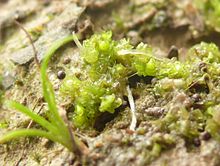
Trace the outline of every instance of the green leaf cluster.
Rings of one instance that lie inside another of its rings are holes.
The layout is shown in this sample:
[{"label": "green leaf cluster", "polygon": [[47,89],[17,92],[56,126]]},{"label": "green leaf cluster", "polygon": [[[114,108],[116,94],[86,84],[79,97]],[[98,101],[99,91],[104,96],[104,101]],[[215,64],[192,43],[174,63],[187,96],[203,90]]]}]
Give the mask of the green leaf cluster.
[{"label": "green leaf cluster", "polygon": [[[74,104],[74,112],[73,121],[76,126],[82,128],[92,126],[99,115],[104,112],[114,113],[116,108],[118,108],[122,103],[122,96],[126,94],[126,86],[128,83],[128,77],[134,74],[141,76],[152,76],[162,80],[166,78],[172,79],[177,84],[181,83],[180,87],[185,88],[191,85],[194,81],[200,79],[205,85],[205,76],[215,73],[218,74],[219,51],[216,45],[213,44],[203,43],[193,46],[188,53],[188,57],[186,62],[181,62],[175,59],[159,58],[155,56],[152,47],[146,44],[142,43],[139,44],[135,47],[130,44],[129,40],[123,39],[116,41],[112,39],[112,33],[108,31],[102,33],[93,35],[90,39],[85,40],[80,48],[80,54],[83,61],[83,74],[78,77],[70,73],[65,79],[62,84],[60,90],[63,94],[71,97]],[[208,64],[208,73],[201,70],[199,64],[202,62]],[[158,86],[157,91],[163,91],[163,86]],[[79,45],[79,41],[75,42]]]},{"label": "green leaf cluster", "polygon": [[86,74],[78,78],[75,76],[70,74],[70,75],[66,77],[61,86],[60,90],[63,94],[67,94],[71,97],[74,102],[74,112],[73,121],[76,126],[82,128],[87,127],[93,125],[98,115],[104,112],[114,113],[116,108],[118,108],[122,103],[122,96],[126,82],[126,78],[128,70],[124,65],[118,62],[115,47],[116,49],[116,42],[112,40],[112,33],[109,31],[101,34],[97,34],[93,35],[90,39],[84,41],[81,49],[80,47],[80,53],[83,60],[83,69]]},{"label": "green leaf cluster", "polygon": [[[144,76],[153,76],[159,78],[163,78],[167,77],[172,78],[178,78],[187,77],[189,74],[188,66],[174,59],[171,60],[167,59],[162,59],[156,58],[153,54],[152,48],[148,45],[141,42],[136,48],[130,44],[129,40],[123,39],[116,41],[112,39],[112,33],[108,31],[100,34],[94,34],[91,38],[84,41],[82,46],[80,46],[80,54],[83,61],[83,70],[85,74],[79,77],[69,74],[62,83],[60,90],[62,93],[71,97],[74,103],[74,112],[73,121],[76,127],[84,128],[93,125],[97,117],[103,112],[114,113],[116,108],[118,108],[122,103],[122,96],[126,94],[126,85],[128,82],[128,77],[133,74],[136,74]],[[79,45],[78,41],[75,42]]]}]

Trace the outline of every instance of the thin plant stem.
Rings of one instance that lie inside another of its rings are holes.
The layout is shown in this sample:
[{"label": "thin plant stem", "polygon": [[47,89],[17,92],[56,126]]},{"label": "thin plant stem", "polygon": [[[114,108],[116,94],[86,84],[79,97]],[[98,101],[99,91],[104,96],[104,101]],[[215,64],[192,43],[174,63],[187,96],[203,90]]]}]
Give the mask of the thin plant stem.
[{"label": "thin plant stem", "polygon": [[81,50],[82,50],[82,46],[76,35],[74,31],[73,30],[72,37],[73,35],[73,39],[77,47]]},{"label": "thin plant stem", "polygon": [[130,130],[135,131],[136,126],[137,122],[136,113],[135,105],[131,90],[130,89],[129,84],[127,87],[128,99],[131,111],[132,118],[130,126]]},{"label": "thin plant stem", "polygon": [[40,63],[37,57],[37,51],[34,45],[34,44],[33,40],[31,36],[21,23],[20,23],[16,20],[14,20],[15,24],[19,26],[24,32],[28,38],[32,47],[34,55],[34,58],[37,65],[40,70]]}]

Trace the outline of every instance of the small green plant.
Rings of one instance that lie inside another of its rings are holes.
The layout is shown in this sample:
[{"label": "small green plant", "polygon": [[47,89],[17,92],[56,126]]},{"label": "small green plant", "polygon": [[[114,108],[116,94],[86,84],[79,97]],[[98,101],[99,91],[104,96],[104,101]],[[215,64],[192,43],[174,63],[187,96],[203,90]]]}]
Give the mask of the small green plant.
[{"label": "small green plant", "polygon": [[75,106],[73,119],[74,125],[81,128],[85,128],[89,126],[93,126],[97,116],[104,112],[114,113],[116,108],[118,108],[122,103],[122,95],[125,87],[127,73],[127,69],[121,64],[117,62],[117,55],[115,52],[115,41],[112,40],[112,33],[109,31],[101,34],[97,34],[93,35],[90,39],[84,41],[82,46],[75,35],[74,41],[80,49],[80,54],[83,60],[83,68],[82,70],[86,73],[80,78],[75,77],[77,76],[71,74],[66,77],[61,86],[60,90],[65,96],[68,95],[72,98]]},{"label": "small green plant", "polygon": [[78,146],[79,142],[75,139],[69,127],[68,126],[67,120],[66,120],[60,116],[58,111],[57,104],[56,104],[54,91],[51,83],[48,78],[46,70],[50,59],[57,49],[69,42],[73,40],[73,36],[68,36],[64,38],[55,42],[49,49],[45,54],[44,59],[41,66],[41,75],[43,94],[46,102],[47,102],[49,110],[48,116],[49,120],[47,120],[43,117],[35,113],[28,108],[17,102],[13,101],[6,101],[6,103],[5,103],[8,108],[15,109],[28,116],[34,121],[40,125],[44,129],[20,129],[13,131],[11,131],[0,137],[0,143],[4,143],[13,139],[21,137],[31,136],[35,136],[44,137],[53,141],[61,144],[73,152],[79,152]]},{"label": "small green plant", "polygon": [[73,122],[76,127],[82,128],[86,128],[90,126],[93,126],[96,119],[101,113],[105,112],[114,113],[117,108],[122,104],[123,95],[128,95],[127,88],[129,75],[137,74],[143,76],[153,76],[159,78],[185,78],[190,74],[189,66],[174,59],[158,58],[154,56],[152,48],[148,44],[141,43],[136,47],[132,46],[128,40],[124,39],[118,41],[112,40],[112,31],[109,31],[98,34],[94,34],[91,38],[84,40],[82,46],[74,34],[74,41],[79,48],[83,64],[81,76],[77,76],[69,72],[61,85],[60,92],[65,96],[63,97],[70,96],[74,104],[74,109]]}]

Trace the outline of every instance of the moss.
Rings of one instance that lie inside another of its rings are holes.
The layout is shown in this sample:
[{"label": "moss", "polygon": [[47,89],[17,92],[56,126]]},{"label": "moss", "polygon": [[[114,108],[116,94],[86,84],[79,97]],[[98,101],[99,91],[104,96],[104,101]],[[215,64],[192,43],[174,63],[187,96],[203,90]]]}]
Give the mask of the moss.
[{"label": "moss", "polygon": [[189,139],[192,139],[199,136],[199,130],[202,130],[203,126],[205,122],[205,117],[200,110],[195,110],[191,112],[188,111],[184,108],[176,108],[172,110],[171,110],[167,113],[165,117],[160,120],[154,122],[160,129],[161,127],[161,131],[174,132],[178,135],[182,136]]},{"label": "moss", "polygon": [[208,118],[207,118],[205,130],[209,132],[212,136],[213,137],[219,141],[220,141],[220,122],[219,124],[220,116],[219,110],[220,106],[218,105],[210,107],[209,107],[206,112]]},{"label": "moss", "polygon": [[[80,51],[81,57],[83,61],[83,74],[78,77],[69,73],[62,83],[60,90],[65,97],[66,95],[72,98],[75,107],[74,110],[73,122],[77,127],[84,128],[94,125],[96,119],[101,113],[106,112],[114,113],[116,108],[119,108],[123,100],[122,96],[126,95],[126,86],[128,83],[128,77],[133,74],[137,74],[140,76],[151,76],[159,79],[153,91],[154,93],[161,94],[165,92],[169,92],[177,88],[187,91],[196,88],[192,85],[197,84],[208,88],[208,92],[212,88],[212,84],[207,82],[207,78],[212,77],[213,79],[218,77],[220,54],[218,47],[214,44],[202,43],[196,45],[189,50],[187,62],[180,62],[175,59],[159,58],[155,56],[151,46],[141,43],[135,47],[130,44],[129,40],[123,39],[116,41],[112,39],[112,33],[109,31],[99,34],[95,34],[91,38],[84,41],[82,46],[78,41],[76,41]],[[180,134],[190,138],[198,135],[197,129],[201,127],[198,123],[198,119],[191,120],[191,117],[199,117],[203,115],[199,110],[193,112],[198,114],[196,115],[187,112],[185,108],[181,108],[178,114],[169,112],[161,122],[162,124],[165,123],[169,130],[175,130]],[[205,67],[200,64],[205,64],[206,70],[201,67]],[[167,81],[170,84],[168,87]]]},{"label": "moss", "polygon": [[205,21],[208,26],[218,31],[220,31],[220,17],[219,19],[220,11],[220,4],[219,0],[194,0],[195,6],[199,9],[200,9],[201,12],[204,16]]},{"label": "moss", "polygon": [[[169,79],[165,78],[157,81],[154,89],[157,94],[164,95],[172,92],[176,90],[182,91],[189,95],[194,93],[198,93],[202,96],[198,104],[192,102],[189,108],[185,105],[183,100],[181,106],[175,103],[175,96],[173,101],[171,101],[171,105],[167,107],[167,112],[165,116],[160,119],[153,122],[161,131],[172,132],[186,139],[191,141],[195,138],[199,137],[201,131],[205,130],[209,132],[215,139],[220,140],[220,131],[219,116],[219,99],[219,92],[217,88],[219,84],[218,80],[220,75],[219,70],[219,59],[220,55],[219,48],[215,44],[211,43],[209,44],[203,42],[192,47],[188,52],[188,59],[184,63],[189,66],[190,73],[187,78],[183,77],[180,79]],[[207,95],[212,97],[212,99],[208,98]],[[179,81],[181,81],[181,86],[180,86]]]},{"label": "moss", "polygon": [[202,42],[201,43],[194,46],[189,50],[188,55],[189,60],[194,62],[197,61],[202,61],[206,63],[219,63],[220,61],[220,54],[219,49],[214,43],[210,43]]},{"label": "moss", "polygon": [[80,79],[75,76],[67,76],[64,80],[61,86],[60,90],[63,94],[67,94],[71,97],[74,102],[75,108],[73,120],[75,125],[82,128],[94,125],[95,119],[99,116],[101,112],[107,111],[114,114],[116,108],[118,108],[122,103],[122,96],[125,86],[127,71],[125,66],[117,62],[117,55],[115,50],[116,42],[111,39],[113,33],[109,32],[105,32],[105,33],[94,35],[89,39],[83,42],[83,46],[80,52],[84,62],[83,67],[87,74],[87,75],[82,75]]},{"label": "moss", "polygon": [[146,149],[144,151],[145,159],[145,163],[150,163],[154,160],[159,157],[163,150],[164,151],[170,149],[170,147],[176,146],[175,145],[176,139],[172,136],[169,134],[165,134],[155,133],[150,139],[150,143]]},{"label": "moss", "polygon": [[9,125],[7,121],[3,120],[1,120],[0,123],[0,129],[3,129],[8,128]]},{"label": "moss", "polygon": [[70,73],[63,82],[60,89],[62,93],[71,97],[75,105],[73,121],[76,126],[83,128],[93,125],[97,117],[103,112],[107,112],[114,113],[116,108],[118,108],[122,103],[122,96],[126,94],[126,85],[128,82],[128,78],[131,74],[136,73],[139,75],[148,76],[154,76],[160,78],[168,77],[173,78],[185,77],[189,74],[186,65],[175,60],[163,59],[159,59],[154,56],[151,47],[141,42],[136,48],[130,44],[129,40],[124,39],[117,41],[112,40],[112,33],[109,31],[101,34],[94,34],[91,38],[84,41],[82,47],[77,41],[77,44],[80,48],[80,53],[83,60],[83,70],[86,73],[78,78]]}]

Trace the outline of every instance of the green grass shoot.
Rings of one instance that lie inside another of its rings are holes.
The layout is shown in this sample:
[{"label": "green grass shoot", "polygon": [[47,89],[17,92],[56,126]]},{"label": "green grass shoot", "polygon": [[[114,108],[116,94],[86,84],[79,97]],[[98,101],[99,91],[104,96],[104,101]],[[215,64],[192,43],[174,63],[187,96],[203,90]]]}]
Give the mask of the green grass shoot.
[{"label": "green grass shoot", "polygon": [[33,112],[33,111],[19,103],[14,101],[6,101],[5,103],[8,108],[17,110],[31,118],[34,121],[40,125],[44,129],[20,129],[13,131],[8,132],[2,136],[0,138],[0,143],[4,143],[9,141],[20,137],[35,136],[44,137],[55,142],[57,142],[61,144],[65,147],[69,149],[70,151],[75,152],[77,149],[77,144],[76,140],[72,134],[70,129],[68,125],[60,115],[56,104],[54,91],[51,83],[48,78],[47,74],[47,70],[48,64],[50,59],[58,49],[67,43],[73,41],[73,36],[71,35],[59,40],[52,44],[52,45],[45,54],[44,57],[41,67],[41,77],[43,93],[44,98],[48,105],[49,113],[49,120],[47,120],[43,117]]}]

